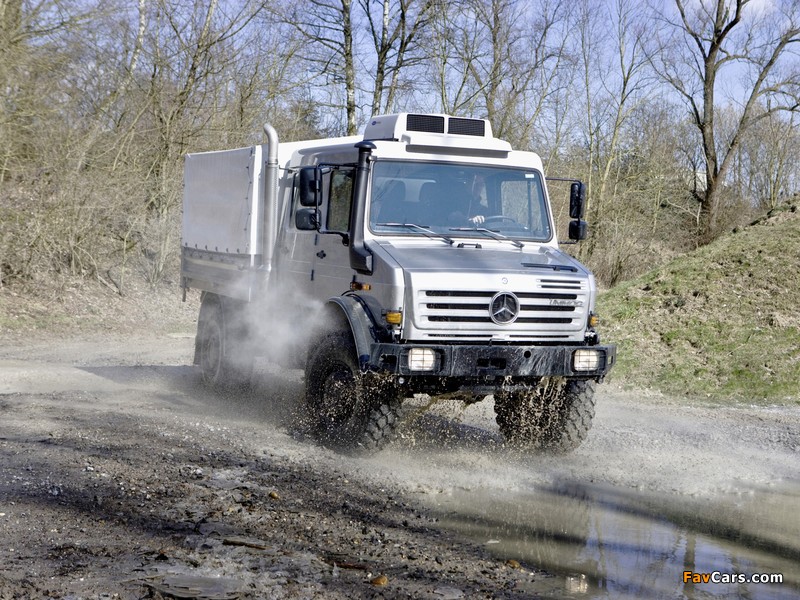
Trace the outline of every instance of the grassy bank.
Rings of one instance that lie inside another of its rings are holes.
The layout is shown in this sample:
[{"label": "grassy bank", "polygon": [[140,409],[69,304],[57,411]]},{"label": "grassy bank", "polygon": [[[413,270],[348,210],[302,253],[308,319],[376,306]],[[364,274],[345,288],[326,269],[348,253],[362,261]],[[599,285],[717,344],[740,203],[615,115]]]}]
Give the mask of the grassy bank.
[{"label": "grassy bank", "polygon": [[624,283],[603,294],[598,305],[603,320],[604,340],[618,343],[619,356],[613,379],[637,386],[653,387],[667,393],[713,399],[800,403],[800,208],[791,206],[730,234],[707,246],[683,256],[639,278]]}]

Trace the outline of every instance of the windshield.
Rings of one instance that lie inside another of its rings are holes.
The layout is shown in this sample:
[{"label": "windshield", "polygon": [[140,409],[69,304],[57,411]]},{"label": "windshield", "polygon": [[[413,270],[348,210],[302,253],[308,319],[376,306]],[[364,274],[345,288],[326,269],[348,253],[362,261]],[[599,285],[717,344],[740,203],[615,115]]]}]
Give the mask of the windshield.
[{"label": "windshield", "polygon": [[551,239],[551,227],[544,197],[541,174],[533,169],[526,169],[455,164],[388,161],[378,161],[373,165],[370,207],[370,229],[375,233],[417,236],[433,233],[449,236],[544,241]]}]

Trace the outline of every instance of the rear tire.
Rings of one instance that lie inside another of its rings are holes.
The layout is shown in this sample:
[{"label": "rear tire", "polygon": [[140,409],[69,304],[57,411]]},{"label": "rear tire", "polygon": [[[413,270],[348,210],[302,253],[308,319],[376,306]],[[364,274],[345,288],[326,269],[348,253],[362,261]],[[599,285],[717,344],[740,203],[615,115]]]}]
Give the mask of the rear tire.
[{"label": "rear tire", "polygon": [[495,396],[495,406],[496,420],[501,432],[511,445],[528,450],[540,450],[558,453],[570,452],[580,446],[588,435],[595,412],[594,394],[597,383],[592,381],[545,378],[539,386],[507,392],[498,392]]},{"label": "rear tire", "polygon": [[201,306],[196,344],[197,362],[200,366],[203,380],[206,385],[219,389],[249,386],[253,368],[253,353],[248,351],[246,328],[243,324],[234,328],[234,323],[242,323],[243,316],[235,309],[240,308],[234,305],[228,307],[227,315],[223,310],[223,301],[219,297],[209,294],[204,296]]},{"label": "rear tire", "polygon": [[204,303],[201,309],[201,317],[198,323],[197,346],[198,359],[204,384],[214,387],[221,385],[225,378],[224,349],[223,334],[221,320],[221,312],[218,305],[214,304],[208,306]]},{"label": "rear tire", "polygon": [[313,434],[322,444],[340,451],[355,453],[373,453],[382,448],[393,438],[401,418],[402,397],[394,383],[378,374],[361,372],[353,339],[349,332],[335,332],[324,337],[309,356],[306,367],[306,411]]}]

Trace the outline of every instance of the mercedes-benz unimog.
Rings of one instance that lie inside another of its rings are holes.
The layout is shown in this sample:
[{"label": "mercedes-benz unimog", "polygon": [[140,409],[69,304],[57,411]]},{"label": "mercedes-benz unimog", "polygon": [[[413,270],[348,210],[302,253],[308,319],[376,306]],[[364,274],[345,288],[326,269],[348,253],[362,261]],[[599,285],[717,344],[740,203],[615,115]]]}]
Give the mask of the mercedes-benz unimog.
[{"label": "mercedes-benz unimog", "polygon": [[[560,249],[541,159],[536,153],[513,150],[507,142],[493,137],[489,121],[436,114],[399,114],[371,118],[362,135],[280,144],[273,126],[265,125],[266,145],[186,155],[182,250],[182,287],[202,290],[194,359],[211,385],[245,383],[251,375],[254,357],[262,355],[285,366],[305,368],[305,412],[315,436],[324,444],[344,450],[377,450],[392,437],[402,416],[404,399],[423,394],[460,399],[470,404],[492,395],[499,431],[515,446],[558,451],[574,450],[586,437],[594,415],[594,391],[615,362],[615,345],[600,345],[595,310],[596,285],[591,271]],[[586,236],[584,185],[571,183],[569,236],[574,242]]]}]

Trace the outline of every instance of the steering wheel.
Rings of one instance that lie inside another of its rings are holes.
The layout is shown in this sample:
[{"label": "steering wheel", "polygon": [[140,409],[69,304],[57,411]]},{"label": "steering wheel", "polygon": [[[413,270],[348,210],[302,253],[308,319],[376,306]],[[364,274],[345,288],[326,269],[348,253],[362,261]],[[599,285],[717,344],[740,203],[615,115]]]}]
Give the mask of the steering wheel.
[{"label": "steering wheel", "polygon": [[506,222],[515,224],[519,225],[515,219],[509,216],[505,215],[493,215],[485,217],[484,223],[495,222]]}]

